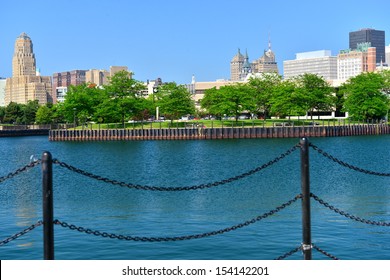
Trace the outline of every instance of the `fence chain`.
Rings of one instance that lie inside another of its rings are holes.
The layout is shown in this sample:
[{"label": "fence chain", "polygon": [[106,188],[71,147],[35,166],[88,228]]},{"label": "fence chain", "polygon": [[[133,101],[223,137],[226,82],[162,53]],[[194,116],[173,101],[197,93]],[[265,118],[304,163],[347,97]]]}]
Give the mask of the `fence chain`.
[{"label": "fence chain", "polygon": [[288,257],[301,250],[302,250],[302,246],[298,246],[298,247],[282,255],[277,258],[274,259],[276,260],[282,260]]},{"label": "fence chain", "polygon": [[299,194],[289,201],[275,208],[275,209],[265,213],[251,220],[226,228],[219,230],[209,232],[200,234],[182,236],[170,237],[149,237],[129,236],[119,235],[111,233],[102,232],[98,230],[93,230],[62,222],[56,219],[53,224],[60,225],[65,228],[68,228],[72,230],[76,230],[80,232],[84,232],[88,234],[92,234],[96,236],[102,236],[100,237],[115,239],[131,241],[150,242],[159,242],[178,241],[196,239],[213,236],[225,233],[239,229],[250,225],[268,217],[273,215],[278,212],[295,202],[303,196]]},{"label": "fence chain", "polygon": [[361,168],[347,163],[339,159],[338,159],[331,155],[327,153],[318,147],[311,143],[309,145],[320,154],[329,159],[343,166],[356,171],[367,174],[371,175],[382,176],[390,177],[390,173],[385,173],[372,171]]},{"label": "fence chain", "polygon": [[18,233],[13,235],[14,236],[9,237],[4,240],[0,241],[0,246],[2,246],[22,236],[31,231],[37,227],[41,226],[43,224],[43,220],[42,222],[41,220],[36,223],[25,229]]},{"label": "fence chain", "polygon": [[338,260],[340,259],[327,252],[323,250],[314,244],[312,244],[312,247],[318,251],[319,252],[330,258],[334,260]]},{"label": "fence chain", "polygon": [[41,162],[41,160],[36,160],[25,166],[16,170],[17,171],[12,172],[7,175],[0,177],[0,183],[8,179],[10,179],[34,167],[40,164]]},{"label": "fence chain", "polygon": [[313,199],[319,202],[319,203],[335,212],[352,220],[367,224],[379,226],[390,226],[390,223],[388,222],[383,222],[373,221],[358,217],[345,212],[333,206],[321,199],[317,196],[312,193],[309,195],[314,198]]},{"label": "fence chain", "polygon": [[104,177],[97,175],[91,173],[80,169],[60,161],[56,159],[53,159],[53,163],[72,171],[87,177],[115,185],[123,187],[131,188],[140,190],[159,191],[188,191],[193,190],[210,188],[229,183],[239,180],[254,174],[276,163],[287,156],[294,152],[299,146],[297,143],[296,145],[272,160],[256,168],[249,171],[233,177],[219,181],[214,182],[210,183],[192,186],[176,187],[162,187],[141,185],[129,183],[122,182]]}]

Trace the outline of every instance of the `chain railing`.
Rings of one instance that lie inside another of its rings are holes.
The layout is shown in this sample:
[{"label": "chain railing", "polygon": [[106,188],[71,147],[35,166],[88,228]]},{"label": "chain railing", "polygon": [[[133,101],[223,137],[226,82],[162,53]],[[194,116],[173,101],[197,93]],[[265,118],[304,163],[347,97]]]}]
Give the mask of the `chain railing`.
[{"label": "chain railing", "polygon": [[[205,184],[195,186],[175,187],[167,187],[145,186],[122,182],[97,175],[52,158],[50,152],[44,152],[41,160],[37,160],[4,176],[0,177],[0,183],[12,178],[42,163],[44,203],[43,204],[43,213],[44,219],[19,232],[7,238],[0,242],[0,247],[22,236],[43,224],[44,230],[45,259],[54,259],[54,240],[53,225],[59,225],[65,228],[92,235],[99,236],[106,238],[130,241],[147,242],[166,242],[187,240],[205,238],[237,230],[253,224],[271,216],[279,212],[300,199],[302,200],[302,209],[303,241],[301,245],[282,255],[276,258],[276,260],[286,259],[301,250],[306,260],[311,258],[311,250],[314,249],[326,256],[337,261],[338,258],[315,245],[311,242],[310,205],[310,197],[322,205],[340,215],[355,221],[371,225],[389,227],[390,222],[374,221],[358,217],[341,210],[324,201],[314,194],[310,192],[308,160],[308,148],[309,146],[327,158],[345,167],[370,175],[385,176],[389,176],[389,173],[370,171],[344,162],[330,155],[314,145],[310,143],[304,138],[300,143],[295,145],[274,159],[264,164],[249,171],[227,179]],[[301,150],[301,164],[302,194],[298,194],[292,199],[269,211],[250,220],[223,229],[197,234],[169,237],[157,237],[131,236],[104,232],[74,225],[57,219],[53,220],[52,209],[52,164],[56,164],[71,171],[93,179],[116,185],[133,189],[155,191],[190,191],[209,188],[230,183],[254,174],[264,169],[273,165],[294,152],[299,146]]]}]

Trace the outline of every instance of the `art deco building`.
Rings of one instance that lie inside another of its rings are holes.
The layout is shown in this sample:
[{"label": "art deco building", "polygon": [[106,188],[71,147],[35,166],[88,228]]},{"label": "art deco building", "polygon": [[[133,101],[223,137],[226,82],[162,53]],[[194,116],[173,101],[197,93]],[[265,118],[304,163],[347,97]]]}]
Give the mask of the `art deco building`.
[{"label": "art deco building", "polygon": [[14,54],[12,62],[13,71],[12,72],[12,78],[7,78],[6,82],[5,99],[5,105],[7,105],[11,102],[15,102],[21,104],[25,104],[29,101],[38,100],[38,104],[45,104],[48,102],[52,102],[51,91],[51,77],[41,76],[38,71],[37,73],[35,56],[33,50],[33,44],[30,38],[26,33],[22,33],[16,40],[15,45]]},{"label": "art deco building", "polygon": [[268,49],[268,50],[263,52],[265,53],[259,59],[252,62],[252,72],[255,73],[267,73],[271,72],[278,73],[278,69],[275,55],[271,48],[271,42],[269,42]]},{"label": "art deco building", "polygon": [[240,80],[242,73],[245,58],[241,53],[239,48],[238,51],[236,55],[233,58],[230,63],[230,71],[231,73],[230,78],[232,81],[236,81]]}]

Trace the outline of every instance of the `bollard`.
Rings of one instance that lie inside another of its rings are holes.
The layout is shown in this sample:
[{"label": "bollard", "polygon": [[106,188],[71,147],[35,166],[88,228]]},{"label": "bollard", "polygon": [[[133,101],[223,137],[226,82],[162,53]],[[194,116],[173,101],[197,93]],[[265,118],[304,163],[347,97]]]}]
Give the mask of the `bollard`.
[{"label": "bollard", "polygon": [[43,226],[44,248],[44,260],[54,260],[54,234],[53,211],[53,187],[52,164],[52,156],[50,152],[44,152],[42,156],[42,185],[43,207]]},{"label": "bollard", "polygon": [[300,140],[301,154],[301,180],[302,202],[302,248],[304,260],[311,260],[312,258],[311,228],[310,198],[310,191],[309,156],[309,141],[307,138],[303,138]]}]

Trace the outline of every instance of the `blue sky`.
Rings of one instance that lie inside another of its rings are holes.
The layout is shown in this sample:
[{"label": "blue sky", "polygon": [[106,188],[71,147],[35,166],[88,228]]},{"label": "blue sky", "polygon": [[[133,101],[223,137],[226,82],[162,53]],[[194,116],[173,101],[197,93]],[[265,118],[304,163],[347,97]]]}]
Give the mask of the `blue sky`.
[{"label": "blue sky", "polygon": [[161,77],[163,81],[175,81],[179,83],[190,83],[193,73],[198,81],[211,81],[230,77],[230,61],[240,47],[242,52],[248,51],[250,61],[258,59],[267,48],[269,33],[280,71],[284,60],[294,59],[296,53],[301,52],[328,49],[335,55],[342,49],[348,48],[348,33],[363,28],[372,28],[386,31],[386,45],[390,45],[390,5],[388,0],[354,1],[273,1],[251,0],[243,1],[221,0],[173,1],[141,0],[112,0],[108,1],[92,0],[77,0],[55,1],[44,0],[24,1],[13,1],[7,0],[0,4],[0,76],[9,78],[12,74],[12,59],[15,40],[22,32],[26,32],[32,39],[38,67],[43,75],[51,75],[55,72],[67,71],[77,69],[108,69],[112,65],[127,65],[135,74],[134,79],[144,81]]}]

